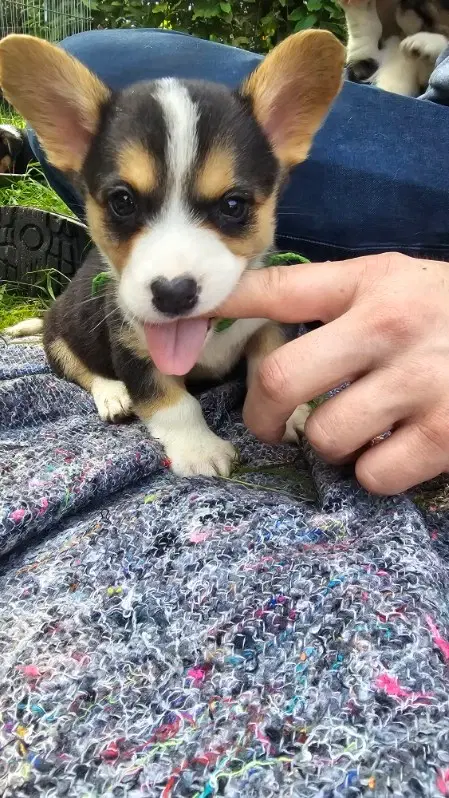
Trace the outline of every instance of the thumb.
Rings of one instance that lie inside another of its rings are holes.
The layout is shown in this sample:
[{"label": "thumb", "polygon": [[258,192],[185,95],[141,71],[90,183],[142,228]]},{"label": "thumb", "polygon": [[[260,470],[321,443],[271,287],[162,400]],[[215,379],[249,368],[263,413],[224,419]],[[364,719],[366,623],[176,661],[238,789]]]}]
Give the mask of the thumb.
[{"label": "thumb", "polygon": [[263,268],[259,270],[245,272],[237,288],[217,310],[216,315],[225,318],[266,318],[285,323],[320,321],[327,322],[342,315],[352,303],[358,286],[360,277],[367,265],[367,258],[358,258],[348,261],[332,262]]}]

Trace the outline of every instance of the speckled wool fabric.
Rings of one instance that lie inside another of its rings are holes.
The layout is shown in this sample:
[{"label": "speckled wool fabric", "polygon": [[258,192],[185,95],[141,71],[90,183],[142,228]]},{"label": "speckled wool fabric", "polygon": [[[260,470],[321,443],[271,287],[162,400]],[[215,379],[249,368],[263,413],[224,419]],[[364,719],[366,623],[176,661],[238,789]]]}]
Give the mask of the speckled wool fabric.
[{"label": "speckled wool fabric", "polygon": [[239,411],[243,386],[233,381],[200,397],[210,426],[237,444],[244,462],[232,479],[174,479],[161,452],[138,422],[114,427],[99,421],[89,395],[50,374],[40,347],[16,344],[0,348],[0,549],[0,794],[6,798],[69,796],[76,798],[204,798],[218,794],[233,798],[449,795],[449,692],[448,517],[435,505],[426,517],[408,498],[374,499],[302,448],[261,446],[244,430]]}]

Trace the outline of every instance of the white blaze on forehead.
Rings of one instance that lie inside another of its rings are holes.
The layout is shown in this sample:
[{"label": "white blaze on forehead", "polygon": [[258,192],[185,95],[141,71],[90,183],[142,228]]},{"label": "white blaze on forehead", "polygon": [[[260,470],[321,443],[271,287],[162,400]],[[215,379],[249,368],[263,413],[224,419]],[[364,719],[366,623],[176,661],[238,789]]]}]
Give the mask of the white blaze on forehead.
[{"label": "white blaze on forehead", "polygon": [[197,152],[197,133],[198,109],[185,86],[173,78],[167,78],[157,81],[156,97],[162,107],[167,129],[167,163],[170,175],[170,182],[173,187],[172,191],[177,200],[181,199],[181,191],[183,180],[193,167]]}]

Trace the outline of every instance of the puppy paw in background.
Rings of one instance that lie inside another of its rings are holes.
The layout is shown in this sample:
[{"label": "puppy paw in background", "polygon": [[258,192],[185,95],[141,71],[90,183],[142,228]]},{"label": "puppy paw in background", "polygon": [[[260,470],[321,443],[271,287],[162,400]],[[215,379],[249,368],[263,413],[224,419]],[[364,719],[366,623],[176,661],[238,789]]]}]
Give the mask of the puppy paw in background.
[{"label": "puppy paw in background", "polygon": [[347,67],[349,79],[355,82],[369,83],[380,89],[407,96],[419,96],[427,88],[431,74],[439,57],[449,44],[449,31],[444,24],[444,10],[437,0],[397,0],[393,2],[380,0],[338,0],[345,13],[347,29]]}]

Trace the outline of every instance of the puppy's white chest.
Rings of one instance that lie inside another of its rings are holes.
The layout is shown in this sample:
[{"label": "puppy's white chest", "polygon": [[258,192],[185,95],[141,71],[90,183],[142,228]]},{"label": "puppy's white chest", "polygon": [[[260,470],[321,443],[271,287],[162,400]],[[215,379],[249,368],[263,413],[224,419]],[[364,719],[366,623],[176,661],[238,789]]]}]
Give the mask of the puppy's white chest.
[{"label": "puppy's white chest", "polygon": [[209,331],[206,342],[197,365],[201,371],[206,370],[215,376],[220,377],[230,371],[240,358],[247,343],[255,332],[267,323],[267,319],[244,319],[236,321],[229,327],[221,332]]}]

